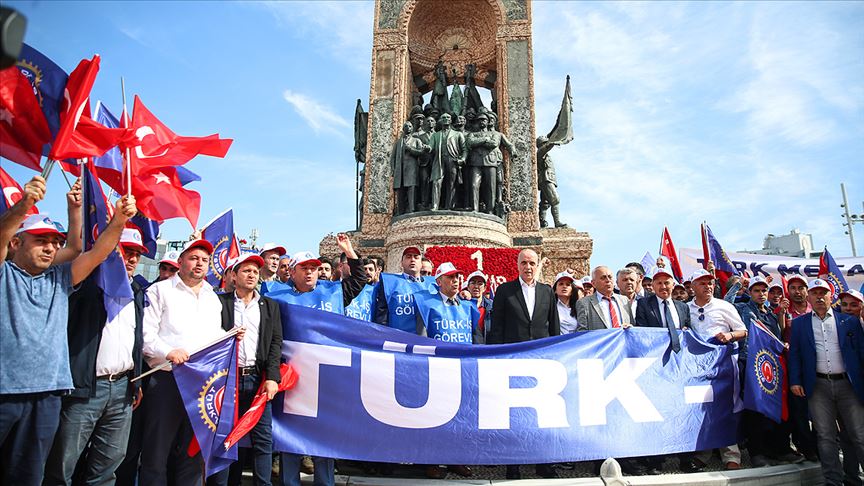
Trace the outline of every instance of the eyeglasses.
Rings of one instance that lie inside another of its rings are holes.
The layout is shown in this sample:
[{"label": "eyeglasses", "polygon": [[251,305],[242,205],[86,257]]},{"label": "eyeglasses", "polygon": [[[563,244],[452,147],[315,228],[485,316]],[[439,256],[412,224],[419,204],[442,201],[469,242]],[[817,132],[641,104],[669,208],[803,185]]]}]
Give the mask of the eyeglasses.
[{"label": "eyeglasses", "polygon": [[699,312],[698,319],[700,322],[705,320],[704,308],[699,308],[698,311]]},{"label": "eyeglasses", "polygon": [[431,272],[421,270],[420,273],[421,276],[427,276],[431,275]]}]

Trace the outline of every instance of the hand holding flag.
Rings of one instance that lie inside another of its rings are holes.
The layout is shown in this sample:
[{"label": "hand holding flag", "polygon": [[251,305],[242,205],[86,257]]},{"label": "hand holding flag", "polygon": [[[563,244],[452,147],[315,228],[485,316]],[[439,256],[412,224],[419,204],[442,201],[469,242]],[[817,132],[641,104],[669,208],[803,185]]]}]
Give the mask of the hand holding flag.
[{"label": "hand holding flag", "polygon": [[274,394],[265,389],[265,384],[271,380],[262,380],[255,397],[250,407],[237,423],[232,431],[226,438],[223,445],[226,451],[234,445],[251,430],[259,421],[264,411],[264,407],[267,401],[271,400],[276,393],[284,391],[293,388],[300,377],[290,364],[284,363],[280,366],[281,380]]}]

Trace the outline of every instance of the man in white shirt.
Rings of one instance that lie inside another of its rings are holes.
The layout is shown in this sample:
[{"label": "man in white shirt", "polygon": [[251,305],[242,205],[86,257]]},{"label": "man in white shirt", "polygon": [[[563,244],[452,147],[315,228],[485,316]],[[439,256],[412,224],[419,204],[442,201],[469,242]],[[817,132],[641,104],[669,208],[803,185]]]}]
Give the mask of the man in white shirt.
[{"label": "man in white shirt", "polygon": [[63,397],[59,428],[46,465],[43,485],[71,485],[74,471],[84,449],[92,440],[91,451],[86,457],[83,481],[90,484],[103,484],[114,483],[115,471],[123,460],[127,448],[116,446],[127,442],[132,418],[133,396],[136,401],[141,397],[138,383],[130,383],[130,379],[141,372],[141,328],[144,304],[144,290],[132,277],[142,254],[148,251],[143,245],[140,231],[136,228],[124,228],[120,240],[125,267],[134,295],[132,299],[110,297],[105,295],[92,275],[68,298],[70,307],[68,328],[70,360],[74,388],[70,394]]},{"label": "man in white shirt", "polygon": [[[721,299],[714,298],[714,276],[703,269],[699,269],[691,275],[690,279],[692,287],[695,293],[694,298],[689,304],[691,326],[703,339],[721,344],[728,344],[747,338],[747,330],[734,305]],[[720,449],[722,459],[727,470],[740,469],[740,450],[737,443]],[[698,457],[704,463],[710,457],[711,451],[703,451]],[[737,386],[733,389],[738,390]]]},{"label": "man in white shirt", "polygon": [[[143,327],[143,353],[146,361],[152,368],[168,360],[174,365],[180,365],[188,360],[190,355],[224,334],[222,327],[222,305],[217,295],[205,279],[213,247],[207,240],[197,239],[186,243],[179,257],[180,270],[172,277],[149,286],[147,293],[150,305],[145,308]],[[167,484],[168,459],[173,447],[178,444],[184,449],[193,436],[191,425],[172,373],[169,369],[152,374],[143,400],[146,423],[150,426],[146,444],[142,451],[139,484],[143,486],[163,486]],[[172,456],[177,458],[174,470],[174,484],[178,486],[200,484],[203,470],[200,454],[191,459],[183,452]]]}]

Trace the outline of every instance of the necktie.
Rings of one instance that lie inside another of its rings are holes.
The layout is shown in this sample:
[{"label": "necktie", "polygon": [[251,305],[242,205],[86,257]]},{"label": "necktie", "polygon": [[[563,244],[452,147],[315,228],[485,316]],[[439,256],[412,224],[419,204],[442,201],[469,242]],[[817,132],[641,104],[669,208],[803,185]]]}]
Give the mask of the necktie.
[{"label": "necktie", "polygon": [[663,300],[664,313],[666,322],[666,326],[669,332],[671,345],[674,352],[680,352],[680,342],[678,332],[675,326],[670,309],[669,310],[668,300]]},{"label": "necktie", "polygon": [[610,316],[611,326],[613,328],[620,328],[620,323],[616,308],[613,304],[611,299],[608,297],[603,297],[608,303]]},{"label": "necktie", "polygon": [[456,299],[454,298],[448,298],[447,303],[449,304],[447,305],[456,306],[457,304]]}]

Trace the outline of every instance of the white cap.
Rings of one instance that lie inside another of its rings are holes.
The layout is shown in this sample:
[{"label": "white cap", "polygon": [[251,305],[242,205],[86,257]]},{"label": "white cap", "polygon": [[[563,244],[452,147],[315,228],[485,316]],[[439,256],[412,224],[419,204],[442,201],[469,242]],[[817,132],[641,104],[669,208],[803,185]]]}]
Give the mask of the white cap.
[{"label": "white cap", "polygon": [[127,228],[129,227],[123,229],[120,240],[120,245],[125,247],[130,246],[142,253],[147,253],[148,249],[143,244],[141,233],[137,228]]},{"label": "white cap", "polygon": [[262,257],[265,252],[272,251],[277,251],[280,256],[285,255],[288,251],[283,247],[278,245],[272,242],[269,242],[264,244],[264,245],[258,254]]},{"label": "white cap", "polygon": [[48,234],[55,234],[65,238],[66,236],[62,230],[63,228],[48,217],[44,215],[37,214],[33,214],[26,217],[19,228],[15,234],[26,233],[37,235]]},{"label": "white cap", "polygon": [[[569,279],[575,283],[577,280],[575,279],[573,275],[566,271],[562,271],[556,275],[553,285],[557,285],[558,281],[564,278],[565,278]],[[581,282],[580,280],[579,285],[581,288]]]},{"label": "white cap", "polygon": [[783,288],[782,282],[778,279],[774,278],[772,281],[768,286],[769,290],[775,288]]},{"label": "white cap", "polygon": [[296,253],[291,257],[293,261],[290,266],[292,268],[304,263],[314,262],[317,266],[321,266],[321,261],[312,253],[308,251],[304,251]]},{"label": "white cap", "polygon": [[451,262],[445,262],[440,264],[437,269],[435,275],[435,279],[438,279],[440,276],[458,274],[463,273],[457,269]]},{"label": "white cap", "polygon": [[159,264],[166,263],[179,269],[179,262],[178,264],[179,254],[177,251],[172,250],[172,251],[167,252],[159,262]]},{"label": "white cap", "polygon": [[767,286],[768,288],[769,284],[766,279],[760,276],[756,276],[751,279],[749,283],[748,290],[751,289],[755,285],[759,284],[763,284]]},{"label": "white cap", "polygon": [[591,283],[591,278],[590,276],[586,276],[581,279],[581,284],[582,282],[583,286],[587,284],[593,286],[592,281]]},{"label": "white cap", "polygon": [[697,269],[697,270],[693,272],[690,276],[688,280],[691,282],[694,282],[698,279],[706,277],[709,277],[713,279],[713,275],[706,270],[704,269]]},{"label": "white cap", "polygon": [[834,292],[832,286],[826,281],[822,279],[817,278],[809,282],[808,287],[808,291],[817,288],[824,288],[830,292]]},{"label": "white cap", "polygon": [[482,279],[484,283],[488,283],[488,279],[484,273],[480,270],[476,270],[467,276],[463,284],[463,289],[467,288],[469,283],[473,278],[478,277]]},{"label": "white cap", "polygon": [[263,259],[258,254],[252,253],[245,253],[237,257],[232,259],[228,262],[226,267],[236,271],[237,267],[244,262],[251,261],[257,264],[259,268],[263,267],[265,263]]},{"label": "white cap", "polygon": [[674,282],[675,278],[675,277],[671,271],[666,269],[667,268],[663,268],[657,267],[653,273],[650,278],[652,279],[652,280],[658,276],[663,275],[669,276]]},{"label": "white cap", "polygon": [[860,302],[864,303],[864,295],[860,292],[856,290],[852,289],[848,290],[840,293],[839,296],[841,298],[845,296],[850,296],[860,301]]},{"label": "white cap", "polygon": [[805,284],[804,285],[809,287],[809,283],[807,279],[803,276],[799,275],[793,275],[787,279],[787,284],[792,282],[794,280],[798,280]]},{"label": "white cap", "polygon": [[209,254],[212,254],[214,249],[212,243],[205,239],[197,239],[186,242],[182,250],[180,251],[180,255],[193,248],[200,248],[204,250]]}]

